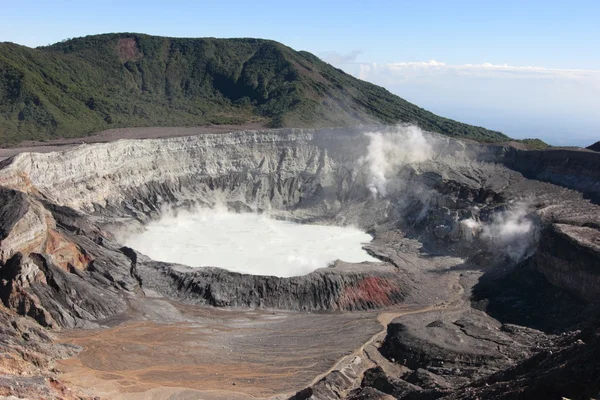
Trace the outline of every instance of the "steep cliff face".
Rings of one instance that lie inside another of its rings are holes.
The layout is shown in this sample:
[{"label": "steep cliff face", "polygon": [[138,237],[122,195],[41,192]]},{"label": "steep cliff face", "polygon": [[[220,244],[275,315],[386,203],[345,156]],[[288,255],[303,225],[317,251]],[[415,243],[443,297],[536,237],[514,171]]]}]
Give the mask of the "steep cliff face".
[{"label": "steep cliff face", "polygon": [[547,280],[555,285],[574,293],[587,301],[600,302],[600,230],[590,227],[555,224],[545,232],[544,236],[540,242],[540,246],[536,255],[536,262],[537,270],[543,274]]},{"label": "steep cliff face", "polygon": [[[302,197],[311,198],[313,193],[304,193],[310,186],[310,178],[336,180],[327,148],[319,148],[311,130],[287,130],[271,132],[239,132],[232,134],[208,135],[160,140],[122,141],[100,145],[84,146],[62,154],[24,154],[17,156],[5,170],[1,184],[5,186],[24,188],[28,178],[34,187],[56,203],[89,213],[106,209],[113,213],[118,210],[125,215],[139,213],[139,218],[157,211],[164,205],[178,205],[190,202],[213,204],[219,201],[226,203],[240,201],[256,209],[277,209],[297,206]],[[355,159],[355,153],[346,154],[338,163]]]},{"label": "steep cliff face", "polygon": [[[124,311],[126,307],[124,295],[135,290],[137,283],[131,275],[129,259],[117,250],[112,249],[108,235],[91,224],[84,216],[66,208],[32,198],[27,199],[31,206],[20,221],[14,225],[0,245],[6,260],[0,261],[1,291],[4,305],[37,320],[41,325],[54,328],[95,326],[93,322]],[[27,219],[28,213],[44,217]],[[37,209],[37,214],[31,209]]]},{"label": "steep cliff face", "polygon": [[387,307],[402,302],[410,290],[410,280],[406,273],[389,264],[365,263],[357,265],[349,265],[339,261],[334,267],[318,270],[306,276],[286,278],[245,275],[215,268],[191,268],[153,262],[147,259],[142,261],[137,257],[137,274],[144,287],[166,295],[172,298],[189,302],[214,306],[249,307],[311,311],[342,310],[367,310]]},{"label": "steep cliff face", "polygon": [[570,150],[560,149],[539,151],[541,150],[523,151],[512,148],[506,152],[503,161],[505,165],[520,172],[528,178],[544,181],[579,191],[596,204],[600,203],[600,159],[597,153],[580,150]]}]

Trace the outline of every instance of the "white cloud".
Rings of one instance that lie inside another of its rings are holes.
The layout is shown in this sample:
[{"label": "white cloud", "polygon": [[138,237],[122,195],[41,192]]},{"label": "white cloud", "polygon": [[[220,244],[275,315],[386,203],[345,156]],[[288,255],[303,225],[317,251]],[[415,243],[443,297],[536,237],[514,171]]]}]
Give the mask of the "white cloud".
[{"label": "white cloud", "polygon": [[387,64],[390,68],[394,69],[399,68],[404,68],[408,67],[417,68],[442,67],[446,67],[448,65],[443,62],[439,62],[435,60],[429,60],[431,61],[419,62],[400,62]]},{"label": "white cloud", "polygon": [[356,63],[358,56],[362,54],[362,50],[354,50],[348,53],[341,53],[334,51],[329,51],[321,53],[320,52],[320,56],[324,61],[333,65],[337,65],[352,64]]},{"label": "white cloud", "polygon": [[587,80],[600,88],[600,70],[568,69],[561,69],[536,66],[514,66],[506,64],[493,64],[489,63],[473,64],[450,64],[434,60],[418,62],[398,62],[382,64],[372,63],[363,63],[359,65],[358,77],[364,80],[371,80],[385,78],[386,82],[394,79],[413,78],[421,76],[437,76],[445,74],[452,75],[467,75],[499,78],[504,77],[533,79],[538,78]]}]

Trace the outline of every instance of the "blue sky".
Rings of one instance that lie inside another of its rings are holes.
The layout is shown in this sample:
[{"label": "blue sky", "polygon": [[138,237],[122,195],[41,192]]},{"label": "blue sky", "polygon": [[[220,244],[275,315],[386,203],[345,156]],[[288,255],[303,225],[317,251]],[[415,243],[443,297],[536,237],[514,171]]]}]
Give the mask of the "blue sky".
[{"label": "blue sky", "polygon": [[130,0],[126,2],[33,1],[19,2],[0,0],[0,41],[10,41],[33,47],[88,34],[129,31],[170,36],[201,37],[257,37],[273,39],[299,50],[307,50],[354,75],[381,85],[408,100],[442,115],[500,130],[514,137],[539,136],[555,144],[587,144],[600,139],[600,7],[600,1],[486,1],[306,1],[300,2],[264,1],[144,1]]}]

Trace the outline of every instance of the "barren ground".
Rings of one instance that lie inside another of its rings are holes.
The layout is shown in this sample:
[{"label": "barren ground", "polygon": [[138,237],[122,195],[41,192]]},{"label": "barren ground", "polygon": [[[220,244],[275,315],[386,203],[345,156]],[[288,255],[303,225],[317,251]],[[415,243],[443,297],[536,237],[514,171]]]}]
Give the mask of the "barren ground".
[{"label": "barren ground", "polygon": [[[84,348],[76,357],[58,362],[62,379],[74,385],[89,389],[91,394],[110,399],[185,399],[189,398],[220,399],[270,398],[278,395],[293,394],[329,371],[340,359],[355,352],[384,329],[378,318],[378,312],[337,313],[310,314],[298,312],[222,309],[185,305],[156,298],[134,301],[126,321],[119,319],[105,321],[107,327],[102,329],[65,331],[61,339]],[[386,312],[395,316],[414,311],[409,307]],[[169,323],[158,323],[159,319]]]}]

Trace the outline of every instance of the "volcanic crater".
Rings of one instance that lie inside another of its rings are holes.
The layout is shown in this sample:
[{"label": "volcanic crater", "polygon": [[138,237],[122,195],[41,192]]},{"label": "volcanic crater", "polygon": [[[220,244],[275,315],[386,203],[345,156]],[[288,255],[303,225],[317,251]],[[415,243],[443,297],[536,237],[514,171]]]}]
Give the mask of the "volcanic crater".
[{"label": "volcanic crater", "polygon": [[[16,375],[5,377],[42,396],[61,398],[53,381],[72,388],[83,396],[129,399],[249,398],[306,399],[466,398],[482,393],[489,397],[548,389],[570,398],[600,390],[597,375],[581,373],[576,383],[552,378],[553,366],[563,363],[568,373],[579,364],[569,361],[598,351],[596,331],[583,325],[596,323],[596,305],[600,297],[600,211],[600,153],[573,149],[523,150],[507,145],[486,145],[424,132],[413,125],[315,129],[269,129],[78,145],[60,152],[19,154],[0,162],[0,262],[3,318],[19,320],[15,313],[32,318],[54,334],[14,321],[5,335],[33,343],[31,354],[47,363],[56,362],[56,370],[26,369],[17,360],[34,356],[16,352],[10,357]],[[200,267],[155,260],[119,240],[124,233],[141,232],[168,212],[193,213],[200,208],[260,214],[295,223],[355,227],[373,237],[363,248],[376,260],[357,262],[337,261],[309,273],[285,277],[237,273],[215,265]]]}]

